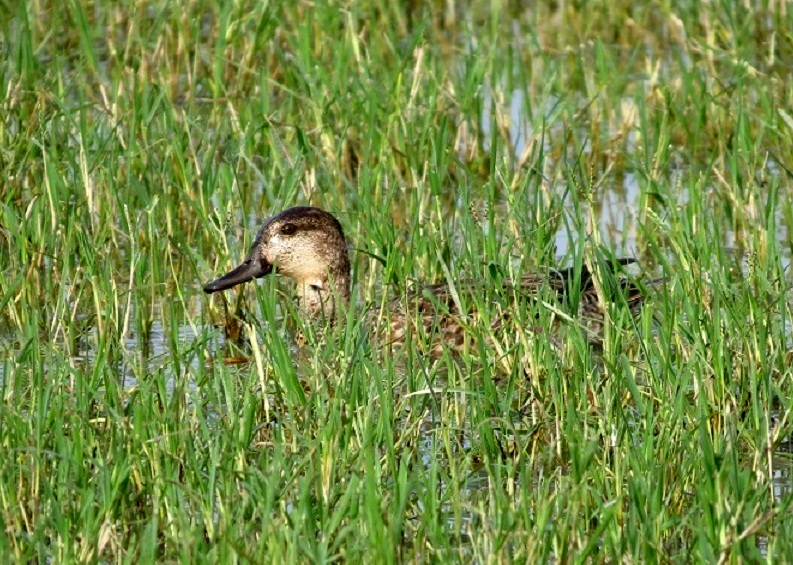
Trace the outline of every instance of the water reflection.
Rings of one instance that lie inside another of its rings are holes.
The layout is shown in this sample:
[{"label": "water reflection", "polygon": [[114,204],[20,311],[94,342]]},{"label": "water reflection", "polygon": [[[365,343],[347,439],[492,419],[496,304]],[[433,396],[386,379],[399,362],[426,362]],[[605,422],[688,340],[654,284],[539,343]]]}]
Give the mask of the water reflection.
[{"label": "water reflection", "polygon": [[[553,115],[559,103],[558,98],[549,94],[541,108],[532,116],[522,89],[492,91],[492,87],[484,86],[483,92],[482,114],[480,118],[483,151],[489,151],[495,135],[510,146],[511,157],[519,164],[528,150],[538,152],[530,144],[543,140],[542,153],[546,158],[541,172],[553,187],[557,180],[559,170],[564,170],[569,164],[554,162],[551,139],[566,139],[562,121]],[[601,235],[609,245],[618,245],[627,250],[636,250],[639,246],[640,211],[643,207],[641,173],[621,164],[618,171],[612,170],[608,162],[604,171],[590,171],[607,184],[599,188],[592,203]],[[686,206],[689,202],[689,190],[683,181],[693,173],[677,150],[668,157],[668,170],[655,173],[675,189],[676,201],[665,204],[674,207]],[[614,139],[626,138],[621,151],[632,155],[636,150],[636,103],[627,96],[621,107],[625,115],[621,131],[612,132]],[[755,178],[747,180],[771,191],[770,182],[785,175],[773,158],[768,158],[761,170],[753,172]],[[774,223],[776,232],[767,236],[775,237],[777,242],[787,242],[789,227],[781,206],[776,206]],[[724,225],[721,231],[723,248],[742,248],[746,234],[737,234],[731,225]],[[565,255],[580,243],[574,239],[576,234],[559,231],[555,241],[559,254]],[[702,188],[703,192],[719,196],[730,183],[718,176],[713,182],[722,184]],[[574,148],[588,157],[593,151],[591,140],[585,138],[582,148]],[[755,210],[747,210],[746,214],[754,214],[758,223],[765,220],[759,215],[763,205],[754,202]],[[565,203],[567,213],[574,218],[577,204],[569,197]],[[790,263],[790,249],[783,248],[781,252],[786,269]],[[544,128],[546,123],[557,124],[544,131],[536,131],[535,123]],[[579,104],[582,111],[592,102],[582,98]],[[621,161],[621,157],[614,156],[613,162]]]}]

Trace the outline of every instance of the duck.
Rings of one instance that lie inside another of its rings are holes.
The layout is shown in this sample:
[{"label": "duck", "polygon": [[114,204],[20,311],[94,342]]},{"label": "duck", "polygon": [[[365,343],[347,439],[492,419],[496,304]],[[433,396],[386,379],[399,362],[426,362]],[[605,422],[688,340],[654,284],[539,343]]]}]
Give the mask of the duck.
[{"label": "duck", "polygon": [[[224,291],[244,283],[276,273],[292,280],[296,286],[295,298],[299,311],[308,321],[336,323],[349,305],[351,294],[351,270],[347,240],[340,222],[331,213],[316,207],[298,205],[270,217],[259,230],[247,256],[236,268],[204,285],[203,290],[208,294]],[[467,290],[474,291],[475,285],[463,283],[452,286],[442,283],[421,286],[416,290],[388,301],[387,313],[372,317],[378,321],[376,333],[390,345],[399,345],[416,336],[431,336],[434,341],[428,351],[436,357],[446,348],[461,349],[466,341],[466,328],[471,325],[469,317],[462,314],[458,293]],[[577,275],[573,267],[541,273],[525,273],[517,281],[505,280],[501,289],[512,300],[517,296],[534,299],[558,312],[550,332],[556,334],[564,321],[578,320],[590,344],[597,346],[601,343],[606,310],[591,272],[585,265]],[[632,257],[615,259],[611,264],[619,290],[632,314],[636,315],[645,299],[643,287],[616,272],[617,268],[636,262]],[[496,331],[505,326],[510,314],[508,308],[490,321],[490,329]],[[563,313],[573,297],[577,297],[576,319]],[[527,331],[542,333],[540,326],[531,326]],[[647,286],[657,284],[658,280],[648,282]]]}]

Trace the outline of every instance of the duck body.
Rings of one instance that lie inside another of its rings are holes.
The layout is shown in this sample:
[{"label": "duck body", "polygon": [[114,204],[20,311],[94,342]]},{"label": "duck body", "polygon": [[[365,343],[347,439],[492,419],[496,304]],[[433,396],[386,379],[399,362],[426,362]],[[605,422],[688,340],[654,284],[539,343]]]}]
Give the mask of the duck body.
[{"label": "duck body", "polygon": [[[489,335],[494,336],[510,329],[538,334],[544,331],[536,318],[522,328],[520,324],[527,317],[514,314],[520,303],[538,302],[553,311],[552,320],[549,330],[551,342],[558,349],[560,345],[559,335],[564,319],[573,320],[581,327],[589,344],[597,347],[601,346],[605,315],[602,303],[589,270],[583,266],[579,280],[575,316],[567,315],[575,307],[571,290],[575,280],[574,268],[527,274],[516,280],[505,280],[500,287],[486,290],[489,307]],[[465,348],[466,328],[483,323],[481,312],[477,312],[470,298],[475,293],[483,294],[481,288],[469,282],[463,282],[456,287],[457,293],[467,295],[467,306],[462,308],[448,284],[426,285],[402,298],[398,297],[392,300],[388,309],[388,323],[376,325],[386,342],[399,344],[412,336],[430,335],[435,338],[430,345],[432,355],[439,355],[446,346],[460,351]],[[638,287],[625,278],[619,278],[618,283],[632,314],[636,315],[645,297]],[[633,263],[633,259],[625,258],[617,261],[622,265]]]},{"label": "duck body", "polygon": [[[348,306],[351,293],[350,265],[344,233],[338,220],[328,212],[314,207],[294,207],[270,218],[259,231],[248,255],[238,267],[203,286],[206,293],[218,292],[275,272],[292,279],[296,284],[296,296],[299,308],[308,319],[336,321],[340,304]],[[376,332],[386,343],[397,345],[415,336],[432,335],[431,353],[439,353],[445,345],[459,350],[465,341],[465,327],[475,322],[461,310],[458,292],[475,292],[473,285],[463,283],[453,288],[446,284],[425,285],[403,297],[396,298],[388,303],[387,312],[375,318]],[[572,293],[576,273],[572,268],[527,274],[516,281],[504,281],[502,290],[508,302],[524,299],[550,298],[554,307],[566,309],[573,294],[577,295],[577,315],[591,343],[599,343],[604,317],[604,309],[591,273],[585,266],[577,279],[578,293]],[[617,281],[633,314],[639,309],[644,297],[639,287],[622,276]],[[510,315],[508,309],[490,320],[492,329],[499,329]],[[632,258],[617,259],[619,265],[634,263]],[[555,322],[553,331],[560,325]]]}]

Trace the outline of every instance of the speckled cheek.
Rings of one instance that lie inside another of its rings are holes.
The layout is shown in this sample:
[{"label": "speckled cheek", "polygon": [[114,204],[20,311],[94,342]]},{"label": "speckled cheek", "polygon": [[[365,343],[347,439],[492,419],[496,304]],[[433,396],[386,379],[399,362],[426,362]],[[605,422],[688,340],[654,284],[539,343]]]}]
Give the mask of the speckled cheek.
[{"label": "speckled cheek", "polygon": [[278,250],[274,250],[272,258],[267,258],[279,271],[283,275],[291,277],[298,277],[299,271],[293,261],[295,253],[290,247]]},{"label": "speckled cheek", "polygon": [[261,244],[261,253],[268,262],[275,265],[280,255],[279,251],[280,245],[280,236],[275,236],[270,238],[265,242]]},{"label": "speckled cheek", "polygon": [[276,234],[268,238],[265,243],[261,244],[267,249],[276,249],[280,248],[282,243],[280,235]]}]

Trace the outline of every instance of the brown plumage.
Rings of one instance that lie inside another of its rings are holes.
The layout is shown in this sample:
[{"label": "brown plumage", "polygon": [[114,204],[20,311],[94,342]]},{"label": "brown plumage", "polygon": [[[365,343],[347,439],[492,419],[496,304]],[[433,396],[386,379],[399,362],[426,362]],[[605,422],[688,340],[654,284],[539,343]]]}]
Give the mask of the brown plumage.
[{"label": "brown plumage", "polygon": [[[347,307],[350,297],[350,266],[345,238],[339,221],[329,213],[315,207],[294,207],[270,218],[260,230],[248,255],[241,265],[223,276],[205,285],[204,292],[211,293],[227,289],[247,281],[265,276],[276,270],[296,282],[298,306],[308,318],[336,321],[339,301]],[[459,348],[464,344],[466,327],[477,322],[476,312],[461,313],[455,293],[469,293],[477,291],[473,284],[463,282],[452,287],[446,284],[426,285],[402,298],[389,301],[387,311],[369,318],[375,332],[386,344],[399,345],[411,336],[432,335],[433,343],[428,344],[430,353],[438,354],[445,347]],[[585,330],[588,340],[596,346],[600,343],[604,318],[603,304],[590,271],[583,267],[577,293],[571,293],[575,274],[572,268],[527,274],[516,282],[506,281],[501,291],[507,300],[551,300],[549,307],[561,313],[572,310],[577,312],[575,318]],[[644,298],[641,289],[623,276],[615,279],[630,310],[636,314]],[[509,318],[509,312],[501,312],[491,323],[491,330],[499,331]],[[562,315],[556,317],[551,332],[557,333],[562,319],[569,316]],[[577,306],[570,304],[571,294],[578,294]],[[616,261],[621,265],[632,263],[633,259],[626,258]],[[536,326],[526,331],[540,331]]]}]

